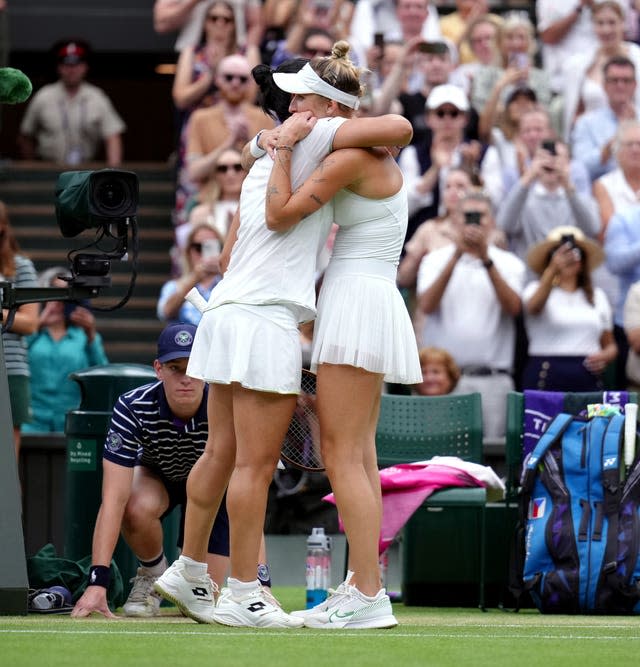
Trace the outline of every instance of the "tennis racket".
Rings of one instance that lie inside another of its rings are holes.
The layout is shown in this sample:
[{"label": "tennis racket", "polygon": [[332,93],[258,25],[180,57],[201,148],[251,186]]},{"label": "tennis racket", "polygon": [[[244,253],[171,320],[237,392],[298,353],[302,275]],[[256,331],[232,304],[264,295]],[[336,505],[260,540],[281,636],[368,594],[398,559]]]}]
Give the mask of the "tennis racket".
[{"label": "tennis racket", "polygon": [[281,458],[289,464],[302,470],[311,471],[321,471],[325,469],[322,461],[320,447],[320,433],[319,424],[315,409],[316,395],[316,376],[309,371],[303,369],[301,381],[301,392],[298,397],[296,407],[281,449]]}]

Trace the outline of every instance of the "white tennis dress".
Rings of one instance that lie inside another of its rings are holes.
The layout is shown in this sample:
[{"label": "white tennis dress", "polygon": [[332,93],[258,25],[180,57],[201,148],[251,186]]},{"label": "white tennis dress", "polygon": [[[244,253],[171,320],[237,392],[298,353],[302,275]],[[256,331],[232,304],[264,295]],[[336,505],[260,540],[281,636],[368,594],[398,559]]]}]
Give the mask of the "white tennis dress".
[{"label": "white tennis dress", "polygon": [[407,225],[407,195],[404,186],[395,195],[382,199],[369,199],[345,189],[337,193],[333,200],[335,220],[339,226],[334,245],[332,257],[325,275],[318,303],[318,314],[314,334],[311,369],[315,371],[320,363],[342,364],[361,367],[371,372],[382,373],[386,382],[411,384],[422,382],[422,377],[415,335],[407,309],[396,285],[396,274]]},{"label": "white tennis dress", "polygon": [[[315,281],[316,257],[324,246],[333,220],[333,206],[329,203],[285,232],[270,232],[265,223],[265,206],[266,188],[273,163],[269,156],[264,156],[255,162],[243,183],[240,200],[240,226],[227,271],[211,295],[196,334],[187,371],[189,375],[206,381],[226,384],[237,382],[250,389],[282,393],[300,393],[301,357],[298,323],[315,318]],[[334,135],[344,118],[327,118],[318,121],[309,135],[295,146],[292,159],[293,187],[297,187],[308,178],[319,163],[331,150]]]}]

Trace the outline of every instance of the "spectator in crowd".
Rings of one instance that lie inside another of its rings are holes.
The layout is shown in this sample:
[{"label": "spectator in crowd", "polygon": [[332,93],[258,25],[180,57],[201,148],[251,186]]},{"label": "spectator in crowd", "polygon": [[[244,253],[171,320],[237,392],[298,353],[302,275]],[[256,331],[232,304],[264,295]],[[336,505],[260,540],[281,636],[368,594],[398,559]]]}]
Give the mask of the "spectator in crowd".
[{"label": "spectator in crowd", "polygon": [[[444,41],[424,42],[420,36],[405,44],[395,64],[386,77],[374,102],[374,110],[377,115],[390,112],[391,105],[396,99],[400,102],[402,109],[401,113],[411,122],[414,130],[413,143],[419,143],[430,135],[425,119],[425,103],[432,90],[436,87],[448,83],[449,77],[455,66],[450,47]],[[420,88],[412,93],[403,88],[413,62],[413,69],[419,76],[422,82]]]},{"label": "spectator in crowd", "polygon": [[604,260],[604,253],[597,243],[586,238],[582,230],[570,226],[552,228],[545,240],[532,247],[527,257],[528,265],[539,277],[526,286],[523,293],[524,319],[529,345],[529,355],[524,369],[522,385],[524,389],[586,392],[604,390],[603,375],[605,368],[617,357],[617,348],[614,338],[611,306],[603,290],[592,285],[592,270]]},{"label": "spectator in crowd", "polygon": [[311,58],[317,56],[324,57],[329,53],[337,35],[343,36],[344,26],[339,31],[336,27],[339,23],[338,18],[342,2],[319,2],[315,0],[302,0],[298,5],[295,19],[285,36],[278,44],[271,60],[271,66],[276,67],[286,60],[297,56]]},{"label": "spectator in crowd", "polygon": [[[210,0],[155,0],[153,10],[153,23],[155,31],[161,34],[179,32],[175,46],[175,50],[179,52],[188,46],[196,46],[203,27]],[[237,40],[240,45],[259,46],[262,36],[262,8],[260,0],[226,0],[234,8]]]},{"label": "spectator in crowd", "polygon": [[189,179],[201,189],[207,187],[214,178],[217,161],[223,152],[232,147],[242,149],[246,142],[260,130],[274,127],[274,121],[246,99],[247,88],[251,79],[251,69],[247,59],[239,54],[223,58],[219,63],[216,76],[216,83],[220,91],[220,102],[211,107],[197,110],[192,114],[188,130],[187,165]]},{"label": "spectator in crowd", "polygon": [[[8,309],[3,308],[1,320],[2,328],[2,342],[8,379],[10,401],[13,425],[14,444],[17,458],[20,450],[20,435],[21,425],[29,421],[31,416],[31,404],[29,378],[30,374],[26,345],[23,337],[37,331],[38,319],[38,303],[22,304],[15,311],[12,321],[7,320],[10,314]],[[0,281],[7,281],[17,288],[37,287],[37,276],[32,261],[22,254],[12,229],[6,205],[0,201]]]},{"label": "spectator in crowd", "polygon": [[[257,48],[247,50],[239,46],[237,42],[233,6],[225,1],[217,0],[209,3],[200,40],[196,46],[187,46],[180,52],[172,91],[173,101],[180,114],[178,143],[176,213],[180,222],[188,216],[182,214],[183,208],[194,193],[195,186],[188,177],[185,168],[188,123],[192,113],[197,109],[209,107],[220,100],[215,75],[219,63],[224,57],[238,53],[245,55],[251,67],[257,65],[261,59]],[[249,102],[256,90],[247,85],[246,98]]]},{"label": "spectator in crowd", "polygon": [[618,278],[618,296],[614,311],[614,333],[619,352],[616,377],[616,382],[618,387],[626,386],[625,368],[629,346],[624,330],[624,306],[628,292],[632,284],[640,280],[640,206],[635,205],[621,210],[613,214],[609,221],[605,234],[604,247],[607,268]]},{"label": "spectator in crowd", "polygon": [[468,42],[473,57],[471,61],[463,62],[457,66],[450,76],[450,82],[461,87],[469,97],[475,75],[480,66],[496,66],[500,62],[497,50],[497,34],[502,21],[495,18],[493,14],[483,14],[471,22],[468,29]]},{"label": "spectator in crowd", "polygon": [[[27,338],[28,356],[31,376],[32,420],[22,426],[22,433],[64,432],[66,413],[80,406],[80,390],[78,384],[69,377],[71,373],[93,366],[103,365],[108,363],[101,336],[97,331],[95,318],[88,305],[59,301],[48,301],[40,312],[37,332]],[[41,283],[48,287],[64,288],[69,284],[57,276],[69,276],[68,271],[61,267],[54,267],[41,278]]]},{"label": "spectator in crowd", "polygon": [[214,179],[209,189],[200,193],[198,199],[200,203],[190,210],[187,224],[182,225],[176,229],[176,238],[178,247],[181,248],[185,246],[184,240],[193,227],[201,222],[205,222],[213,227],[218,231],[222,238],[226,238],[232,220],[238,206],[241,188],[242,184],[247,173],[241,163],[241,153],[233,148],[223,152],[216,162]]},{"label": "spectator in crowd", "polygon": [[[124,611],[125,616],[152,617],[159,613],[161,598],[153,590],[154,581],[167,567],[163,546],[162,519],[178,505],[184,520],[187,475],[204,448],[208,431],[206,406],[208,389],[205,383],[185,374],[195,332],[195,325],[175,324],[165,328],[158,338],[157,355],[153,365],[158,380],[122,394],[115,405],[103,452],[102,500],[94,530],[89,584],[74,608],[71,616],[79,618],[98,612],[109,618],[115,617],[108,607],[106,593],[109,582],[109,567],[120,532],[140,562]],[[217,515],[209,537],[207,558],[208,574],[217,585],[222,585],[228,566],[229,544],[227,512],[224,503]],[[270,585],[268,570],[263,564],[262,576],[265,584]]]},{"label": "spectator in crowd", "polygon": [[181,252],[183,260],[182,273],[180,277],[169,281],[162,286],[157,305],[157,316],[161,321],[177,323],[181,322],[197,325],[201,317],[201,312],[192,303],[185,301],[185,297],[192,288],[196,287],[201,296],[207,301],[213,289],[221,279],[219,256],[222,248],[223,238],[215,228],[205,222],[194,225]]},{"label": "spectator in crowd", "polygon": [[593,195],[598,205],[600,216],[600,237],[603,241],[611,215],[630,207],[640,204],[640,121],[636,120],[622,121],[618,128],[612,150],[618,166],[613,170],[598,178],[593,184]]},{"label": "spectator in crowd", "polygon": [[515,141],[519,130],[521,117],[526,112],[536,108],[537,102],[535,91],[525,86],[521,86],[514,88],[505,101],[503,106],[499,102],[502,82],[508,79],[508,74],[497,83],[480,117],[479,128],[479,135],[483,141],[490,141],[498,151],[502,169],[517,169],[517,154]]},{"label": "spectator in crowd", "polygon": [[[579,114],[607,106],[607,96],[603,87],[604,65],[615,56],[628,57],[633,63],[637,71],[640,67],[640,47],[636,44],[624,41],[624,10],[619,0],[600,0],[592,5],[591,12],[595,33],[598,41],[596,49],[575,53],[567,64],[567,71],[572,74],[566,78],[563,93],[564,104],[563,123],[563,135],[567,141],[570,136],[572,128]],[[636,89],[635,105],[640,101],[640,89]]]},{"label": "spectator in crowd", "polygon": [[456,242],[428,253],[421,262],[417,282],[418,305],[427,316],[422,337],[423,344],[443,348],[451,354],[461,370],[461,377],[456,389],[459,393],[478,391],[482,394],[484,437],[493,439],[504,436],[506,413],[506,394],[514,389],[514,383],[511,375],[515,348],[515,328],[514,319],[521,311],[521,295],[525,278],[525,264],[516,256],[489,243],[489,233],[494,225],[490,199],[481,193],[471,191],[460,203],[460,213],[464,221]]},{"label": "spectator in crowd", "polygon": [[[538,104],[534,108],[522,110],[517,125],[517,134],[513,142],[513,154],[508,143],[505,149],[496,134],[497,141],[496,145],[502,158],[503,178],[504,187],[507,194],[519,180],[530,166],[534,156],[544,140],[556,140],[556,134],[552,126],[549,112]],[[577,192],[586,196],[591,194],[591,180],[584,164],[576,158],[571,158],[569,163],[570,177]]]},{"label": "spectator in crowd", "polygon": [[97,159],[103,145],[107,166],[116,167],[121,164],[123,155],[122,134],[126,127],[104,91],[85,81],[88,70],[89,45],[83,40],[59,42],[54,48],[59,79],[54,83],[45,85],[31,99],[21,123],[19,141],[22,157],[26,159],[37,158],[71,166]]},{"label": "spectator in crowd", "polygon": [[449,170],[445,180],[442,196],[443,214],[426,221],[419,225],[409,241],[404,245],[404,254],[398,267],[397,282],[400,287],[415,287],[418,268],[422,259],[427,253],[456,241],[460,226],[455,218],[459,215],[459,203],[472,188],[474,184],[474,174],[464,167],[457,167]]},{"label": "spectator in crowd", "polygon": [[349,40],[354,50],[354,62],[366,62],[365,52],[374,45],[374,37],[376,33],[383,33],[386,41],[406,43],[417,37],[425,41],[435,41],[441,38],[438,11],[434,4],[426,0],[357,0],[350,24],[350,33]]},{"label": "spectator in crowd", "polygon": [[412,388],[415,394],[423,396],[437,396],[449,394],[455,389],[461,375],[460,370],[451,354],[444,349],[432,347],[426,347],[419,350],[419,358],[422,371],[423,381]]},{"label": "spectator in crowd", "polygon": [[612,151],[615,133],[620,122],[627,120],[640,119],[636,102],[637,79],[634,63],[625,56],[614,56],[604,66],[604,88],[608,103],[604,106],[581,115],[574,125],[571,137],[573,154],[579,157],[586,167],[592,181],[617,167]]},{"label": "spectator in crowd", "polygon": [[498,50],[501,61],[498,66],[487,65],[479,67],[475,74],[470,99],[472,106],[481,114],[496,83],[505,75],[506,70],[511,77],[509,86],[504,85],[501,102],[504,102],[514,86],[525,85],[533,89],[539,102],[546,107],[551,102],[551,92],[548,75],[545,71],[535,67],[533,58],[536,50],[536,43],[534,35],[534,28],[526,13],[515,12],[507,15],[498,33]]},{"label": "spectator in crowd", "polygon": [[399,158],[399,164],[404,174],[408,193],[410,219],[407,235],[408,241],[419,224],[440,215],[440,197],[448,170],[453,167],[462,166],[479,174],[485,187],[495,201],[499,201],[502,193],[502,177],[497,153],[494,147],[483,148],[478,141],[465,141],[465,129],[468,123],[469,102],[463,90],[450,84],[434,87],[427,99],[425,110],[426,123],[432,133],[431,140],[415,144],[404,149]]},{"label": "spectator in crowd", "polygon": [[454,43],[459,55],[459,62],[465,64],[473,62],[476,58],[471,40],[471,34],[474,23],[479,17],[484,16],[489,22],[494,21],[498,24],[502,21],[498,14],[488,14],[488,0],[455,0],[456,9],[452,12],[442,16],[439,21],[442,36]]},{"label": "spectator in crowd", "polygon": [[544,70],[549,74],[552,91],[560,96],[564,92],[567,81],[575,73],[567,71],[567,65],[572,56],[577,53],[594,53],[597,48],[597,39],[595,35],[591,18],[591,7],[595,4],[594,0],[537,0],[535,7],[538,33],[542,44],[542,57]]},{"label": "spectator in crowd", "polygon": [[506,234],[512,249],[520,258],[525,259],[531,246],[544,240],[552,228],[559,226],[574,226],[580,228],[588,237],[595,237],[599,230],[599,221],[593,199],[577,192],[570,173],[570,162],[567,146],[558,140],[550,140],[548,145],[539,144],[531,162],[525,169],[523,174],[507,195],[497,214],[497,224]]}]

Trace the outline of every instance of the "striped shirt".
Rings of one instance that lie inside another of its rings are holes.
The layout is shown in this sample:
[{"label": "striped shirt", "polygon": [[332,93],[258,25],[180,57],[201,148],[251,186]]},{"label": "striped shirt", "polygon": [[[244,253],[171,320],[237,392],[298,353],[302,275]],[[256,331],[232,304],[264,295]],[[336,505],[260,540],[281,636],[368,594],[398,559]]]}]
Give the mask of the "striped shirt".
[{"label": "striped shirt", "polygon": [[[19,375],[30,376],[26,343],[23,335],[10,332],[4,332],[2,336],[7,373],[10,375]],[[15,255],[15,276],[6,278],[15,288],[32,287],[38,287],[37,275],[33,264],[31,260],[21,255]],[[0,280],[4,280],[1,275]]]},{"label": "striped shirt", "polygon": [[174,416],[168,405],[162,382],[158,381],[132,390],[121,395],[115,405],[104,447],[103,457],[110,462],[127,467],[142,465],[171,481],[184,481],[204,449],[208,434],[207,412],[206,408],[208,388],[205,384],[203,398],[196,414],[186,422]]}]

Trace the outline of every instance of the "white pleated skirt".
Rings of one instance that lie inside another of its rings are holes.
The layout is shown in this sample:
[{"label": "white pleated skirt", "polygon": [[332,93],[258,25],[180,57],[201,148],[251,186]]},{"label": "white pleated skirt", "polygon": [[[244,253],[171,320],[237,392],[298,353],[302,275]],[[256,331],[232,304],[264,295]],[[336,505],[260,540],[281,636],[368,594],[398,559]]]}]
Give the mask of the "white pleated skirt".
[{"label": "white pleated skirt", "polygon": [[249,389],[284,394],[296,394],[300,393],[301,371],[301,351],[296,312],[284,305],[263,305],[225,304],[204,312],[197,329],[186,374],[210,383],[229,384],[236,382]]},{"label": "white pleated skirt", "polygon": [[357,366],[371,372],[384,374],[384,380],[391,383],[414,384],[422,381],[422,377],[415,335],[407,309],[395,282],[397,268],[388,262],[367,259],[363,260],[332,260],[325,274],[318,304],[318,313],[314,330],[311,370],[315,372],[320,364],[325,363]]}]

